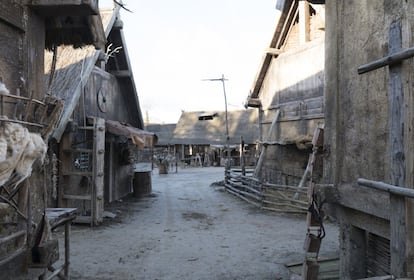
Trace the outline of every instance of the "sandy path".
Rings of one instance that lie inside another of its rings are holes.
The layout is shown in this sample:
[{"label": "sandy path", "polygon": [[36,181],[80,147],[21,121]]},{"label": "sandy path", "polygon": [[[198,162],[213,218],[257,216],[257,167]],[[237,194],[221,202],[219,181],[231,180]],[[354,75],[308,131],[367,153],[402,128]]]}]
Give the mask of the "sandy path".
[{"label": "sandy path", "polygon": [[[71,274],[73,279],[193,279],[288,279],[288,273],[283,264],[302,260],[305,229],[304,217],[291,216],[259,211],[255,208],[227,193],[221,187],[213,187],[209,184],[223,179],[224,171],[220,168],[181,169],[177,174],[159,175],[153,173],[153,195],[141,199],[129,198],[110,207],[110,211],[117,212],[120,216],[103,226],[94,228],[74,226],[72,232]],[[322,254],[331,255],[337,250],[337,230],[335,226],[326,224],[327,236],[323,241]]]}]

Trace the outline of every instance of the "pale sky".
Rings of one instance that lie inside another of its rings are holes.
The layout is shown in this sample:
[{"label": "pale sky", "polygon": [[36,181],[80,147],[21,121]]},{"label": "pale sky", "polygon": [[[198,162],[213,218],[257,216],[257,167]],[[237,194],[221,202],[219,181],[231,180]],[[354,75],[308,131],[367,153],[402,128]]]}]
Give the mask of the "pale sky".
[{"label": "pale sky", "polygon": [[[242,109],[253,83],[265,50],[269,45],[276,25],[276,0],[146,0],[123,0],[123,4],[134,13],[121,10],[121,17],[124,23],[124,34],[144,121],[148,112],[150,123],[177,123],[182,111],[224,110],[224,96],[221,82],[206,82],[201,79],[220,78],[223,73],[227,79],[226,87],[228,110]],[[101,7],[108,6],[109,0],[100,0]]]}]

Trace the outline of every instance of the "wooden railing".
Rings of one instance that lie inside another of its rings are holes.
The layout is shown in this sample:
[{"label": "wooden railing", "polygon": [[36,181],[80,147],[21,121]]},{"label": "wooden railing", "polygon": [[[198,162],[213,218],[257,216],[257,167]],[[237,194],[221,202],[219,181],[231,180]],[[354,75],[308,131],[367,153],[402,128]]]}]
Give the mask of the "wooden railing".
[{"label": "wooden railing", "polygon": [[228,192],[253,205],[262,209],[278,212],[305,214],[308,208],[307,195],[306,197],[307,189],[294,186],[275,184],[260,181],[259,179],[253,176],[254,169],[246,169],[244,174],[242,174],[242,169],[233,168],[227,171],[226,170],[225,183],[225,188]]}]

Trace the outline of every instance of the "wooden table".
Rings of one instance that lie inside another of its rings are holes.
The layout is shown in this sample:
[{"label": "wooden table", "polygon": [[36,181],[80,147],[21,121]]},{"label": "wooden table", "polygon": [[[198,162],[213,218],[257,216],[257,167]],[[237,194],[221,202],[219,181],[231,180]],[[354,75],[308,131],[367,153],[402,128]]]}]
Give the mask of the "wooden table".
[{"label": "wooden table", "polygon": [[47,269],[53,273],[47,277],[47,271],[38,278],[44,280],[48,280],[53,278],[57,276],[61,279],[70,279],[69,267],[70,263],[70,235],[71,223],[76,217],[76,208],[46,208],[46,216],[50,226],[52,230],[56,228],[64,225],[65,227],[64,237],[65,237],[64,243],[65,245],[65,254],[64,263],[60,268],[55,268],[50,265]]}]

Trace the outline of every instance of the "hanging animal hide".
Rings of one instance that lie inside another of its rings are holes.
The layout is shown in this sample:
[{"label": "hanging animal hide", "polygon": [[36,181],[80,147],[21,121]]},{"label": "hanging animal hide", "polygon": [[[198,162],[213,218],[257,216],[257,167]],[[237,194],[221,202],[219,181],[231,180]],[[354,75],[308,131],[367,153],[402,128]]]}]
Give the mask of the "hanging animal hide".
[{"label": "hanging animal hide", "polygon": [[43,163],[47,150],[47,146],[39,134],[29,132],[26,128],[19,124],[5,121],[3,126],[0,130],[0,186],[6,185],[14,188],[27,178],[31,176],[32,171],[32,167],[35,161],[39,160]]}]

